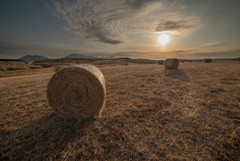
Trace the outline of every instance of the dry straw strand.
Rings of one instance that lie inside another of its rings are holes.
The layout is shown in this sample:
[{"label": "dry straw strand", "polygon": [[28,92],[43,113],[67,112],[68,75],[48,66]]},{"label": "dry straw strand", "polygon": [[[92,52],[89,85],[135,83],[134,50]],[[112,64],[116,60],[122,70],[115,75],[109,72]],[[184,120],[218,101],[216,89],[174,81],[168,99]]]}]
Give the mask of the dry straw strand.
[{"label": "dry straw strand", "polygon": [[81,119],[83,115],[92,118],[96,118],[100,116],[105,105],[106,93],[105,80],[103,75],[99,69],[92,65],[86,64],[80,64],[82,65],[77,65],[69,67],[62,69],[54,74],[50,80],[47,89],[47,95],[49,104],[57,114],[63,117],[71,119]]}]

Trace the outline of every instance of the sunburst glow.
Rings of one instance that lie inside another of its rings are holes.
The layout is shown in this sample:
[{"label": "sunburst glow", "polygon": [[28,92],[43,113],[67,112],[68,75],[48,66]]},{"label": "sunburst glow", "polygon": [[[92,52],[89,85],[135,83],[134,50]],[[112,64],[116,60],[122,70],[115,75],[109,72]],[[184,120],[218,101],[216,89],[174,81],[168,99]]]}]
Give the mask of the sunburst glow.
[{"label": "sunburst glow", "polygon": [[162,34],[158,37],[158,43],[162,45],[163,46],[165,46],[169,41],[170,40],[168,35],[164,33]]}]

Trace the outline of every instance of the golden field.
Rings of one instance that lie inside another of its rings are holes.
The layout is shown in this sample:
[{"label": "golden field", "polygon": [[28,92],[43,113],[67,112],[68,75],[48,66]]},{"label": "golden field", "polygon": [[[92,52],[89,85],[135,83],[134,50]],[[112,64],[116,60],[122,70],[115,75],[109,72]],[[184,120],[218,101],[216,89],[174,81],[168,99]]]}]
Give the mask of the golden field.
[{"label": "golden field", "polygon": [[[0,160],[240,160],[240,61],[215,61],[211,63],[197,62],[188,62],[180,63],[179,70],[165,70],[163,65],[151,64],[136,64],[136,62],[130,62],[126,65],[124,60],[118,60],[113,63],[109,60],[90,63],[97,65],[105,76],[107,91],[107,101],[101,119],[84,121],[76,124],[76,120],[65,120],[55,115],[48,103],[46,96],[46,89],[49,80],[54,73],[54,67],[46,68],[38,67],[42,64],[32,64],[31,66],[21,65],[22,69],[10,70],[5,70],[6,65],[2,64],[0,72]],[[68,62],[69,65],[75,62]]]}]

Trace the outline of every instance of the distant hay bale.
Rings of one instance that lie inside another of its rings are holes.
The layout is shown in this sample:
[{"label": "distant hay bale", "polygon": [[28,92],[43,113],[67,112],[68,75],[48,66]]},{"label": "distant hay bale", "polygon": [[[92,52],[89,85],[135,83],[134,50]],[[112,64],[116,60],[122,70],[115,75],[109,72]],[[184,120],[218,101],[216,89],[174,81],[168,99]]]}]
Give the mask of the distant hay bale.
[{"label": "distant hay bale", "polygon": [[207,58],[206,60],[205,58],[205,63],[209,63],[212,62],[212,59]]},{"label": "distant hay bale", "polygon": [[64,69],[60,66],[56,66],[54,69],[55,72],[57,72],[61,70],[62,69]]},{"label": "distant hay bale", "polygon": [[106,93],[105,80],[103,75],[99,69],[92,65],[84,64],[81,65],[77,65],[65,68],[55,73],[50,80],[47,89],[47,96],[49,104],[57,114],[63,117],[73,119],[80,119],[84,117],[96,118],[100,116],[104,107],[105,103]]},{"label": "distant hay bale", "polygon": [[164,61],[163,60],[159,60],[158,63],[159,65],[163,65],[164,63]]},{"label": "distant hay bale", "polygon": [[179,64],[179,60],[175,58],[171,58],[173,59],[167,59],[164,61],[164,65],[166,69],[178,69]]}]

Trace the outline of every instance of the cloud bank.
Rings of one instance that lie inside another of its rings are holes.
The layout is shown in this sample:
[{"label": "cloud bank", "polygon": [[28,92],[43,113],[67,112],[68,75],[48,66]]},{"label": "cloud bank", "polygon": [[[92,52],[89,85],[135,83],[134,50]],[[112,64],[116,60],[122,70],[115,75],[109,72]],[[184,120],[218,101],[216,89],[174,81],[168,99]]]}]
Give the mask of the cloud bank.
[{"label": "cloud bank", "polygon": [[121,33],[128,29],[127,19],[136,13],[136,11],[140,9],[144,4],[153,2],[151,0],[149,1],[139,0],[141,1],[124,0],[126,1],[120,0],[74,0],[72,1],[54,1],[54,13],[57,17],[66,21],[70,30],[71,30],[76,34],[84,38],[95,40],[105,43],[113,44],[118,44],[122,42],[120,39]]}]

